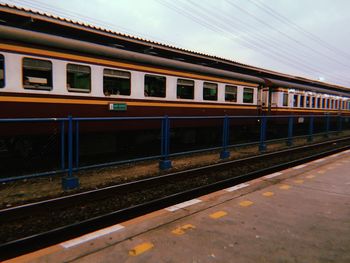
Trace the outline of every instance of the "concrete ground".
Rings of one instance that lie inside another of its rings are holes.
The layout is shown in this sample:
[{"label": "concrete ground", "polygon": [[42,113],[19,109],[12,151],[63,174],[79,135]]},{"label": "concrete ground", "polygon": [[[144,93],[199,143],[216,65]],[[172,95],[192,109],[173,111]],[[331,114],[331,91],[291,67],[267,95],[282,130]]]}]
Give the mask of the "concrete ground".
[{"label": "concrete ground", "polygon": [[345,152],[302,165],[205,196],[89,234],[12,260],[10,262],[166,262],[304,262],[350,262],[350,150]]}]

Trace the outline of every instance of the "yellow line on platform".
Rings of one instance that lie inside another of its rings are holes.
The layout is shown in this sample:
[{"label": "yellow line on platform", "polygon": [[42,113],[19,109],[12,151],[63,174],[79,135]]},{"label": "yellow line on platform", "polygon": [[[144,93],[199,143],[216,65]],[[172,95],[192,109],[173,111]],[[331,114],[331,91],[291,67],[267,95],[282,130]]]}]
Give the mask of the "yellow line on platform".
[{"label": "yellow line on platform", "polygon": [[143,243],[134,247],[133,249],[129,251],[129,255],[132,256],[137,256],[153,248],[154,246],[153,244],[149,242],[144,242],[146,243]]}]

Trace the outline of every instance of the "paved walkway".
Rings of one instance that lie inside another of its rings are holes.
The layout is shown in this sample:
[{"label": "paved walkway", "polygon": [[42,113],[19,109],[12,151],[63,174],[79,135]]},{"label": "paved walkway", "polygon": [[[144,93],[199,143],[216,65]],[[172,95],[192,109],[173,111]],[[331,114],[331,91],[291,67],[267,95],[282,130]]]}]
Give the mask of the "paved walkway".
[{"label": "paved walkway", "polygon": [[277,173],[237,186],[230,188],[129,221],[86,236],[57,245],[13,260],[17,262],[95,262],[245,262],[306,262],[350,262],[350,151],[335,155]]}]

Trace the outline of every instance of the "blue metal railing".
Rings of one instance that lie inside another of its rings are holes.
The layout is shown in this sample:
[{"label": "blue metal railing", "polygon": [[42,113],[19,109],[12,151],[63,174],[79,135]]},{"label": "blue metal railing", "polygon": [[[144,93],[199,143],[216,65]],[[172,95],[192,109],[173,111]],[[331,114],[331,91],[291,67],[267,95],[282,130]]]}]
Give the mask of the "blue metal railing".
[{"label": "blue metal railing", "polygon": [[[69,116],[66,118],[37,118],[15,119],[0,119],[0,123],[58,123],[60,132],[60,154],[60,169],[52,171],[31,174],[25,175],[0,178],[0,183],[32,178],[62,174],[67,174],[62,180],[63,189],[72,189],[78,187],[80,181],[73,175],[76,171],[141,161],[154,160],[159,159],[159,167],[163,170],[171,168],[172,164],[170,158],[181,155],[197,153],[214,150],[220,150],[220,159],[227,159],[230,155],[229,148],[253,145],[258,145],[260,152],[266,151],[268,142],[281,141],[285,140],[288,146],[293,146],[293,139],[304,137],[311,142],[315,135],[322,134],[327,137],[332,132],[339,132],[343,130],[344,119],[349,121],[349,117],[339,115],[335,116],[325,115],[299,115],[295,116],[291,115],[257,116],[229,116],[167,116],[145,117],[104,117],[76,118]],[[96,122],[105,121],[109,122],[132,121],[154,121],[156,120],[162,122],[159,128],[161,132],[160,141],[160,154],[138,158],[86,165],[80,165],[80,140],[81,134],[80,127],[80,123],[85,122]],[[210,147],[171,153],[170,149],[171,129],[171,123],[177,120],[217,120],[222,121],[220,128],[222,131],[221,145]],[[255,125],[259,132],[259,139],[242,143],[230,143],[230,136],[235,135],[236,132],[232,130],[230,125],[234,125],[243,120],[256,120]],[[284,137],[279,138],[267,139],[267,135],[269,132],[269,126],[273,125],[272,122],[278,120],[286,120],[287,131]],[[306,134],[300,135],[294,134],[295,130],[297,124],[305,126]],[[317,127],[321,132],[315,132],[315,123],[322,126],[321,119],[325,122],[323,132],[321,127]],[[332,124],[331,119],[335,119],[335,127],[331,126]]]}]

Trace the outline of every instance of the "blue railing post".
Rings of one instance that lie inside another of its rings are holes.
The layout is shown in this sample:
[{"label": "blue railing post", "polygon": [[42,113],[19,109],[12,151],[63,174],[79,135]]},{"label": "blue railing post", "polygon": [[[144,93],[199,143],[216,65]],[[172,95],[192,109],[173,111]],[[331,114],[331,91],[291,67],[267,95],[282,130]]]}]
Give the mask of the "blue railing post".
[{"label": "blue railing post", "polygon": [[62,178],[62,188],[65,190],[75,189],[75,188],[79,187],[79,180],[78,178],[73,176],[73,120],[72,116],[69,116],[68,119],[68,175]]},{"label": "blue railing post", "polygon": [[314,116],[311,115],[310,117],[309,124],[309,132],[307,140],[308,142],[312,142],[313,140],[314,123]]},{"label": "blue railing post", "polygon": [[292,146],[293,144],[293,132],[294,118],[293,116],[289,116],[288,119],[288,131],[287,146]]},{"label": "blue railing post", "polygon": [[170,159],[169,161],[170,143],[170,121],[168,116],[167,115],[163,118],[162,122],[161,137],[161,154],[162,158],[159,163],[159,168],[162,170],[166,170],[172,168],[172,164]]},{"label": "blue railing post", "polygon": [[261,119],[260,134],[260,138],[259,151],[262,152],[266,151],[266,142],[265,144],[266,138],[266,134],[267,122],[267,118],[266,116],[262,116]]},{"label": "blue railing post", "polygon": [[220,154],[220,158],[222,159],[226,159],[230,157],[230,153],[227,149],[229,138],[229,117],[226,115],[224,119],[223,126],[222,146],[223,148]]},{"label": "blue railing post", "polygon": [[325,137],[329,137],[330,123],[330,115],[327,114],[326,119],[326,126]]},{"label": "blue railing post", "polygon": [[64,121],[61,121],[61,145],[60,149],[61,153],[61,169],[64,170],[65,168],[65,125]]},{"label": "blue railing post", "polygon": [[79,122],[80,121],[76,120],[75,131],[75,154],[76,152],[75,159],[75,168],[78,169],[79,167],[79,147],[80,149],[79,144]]},{"label": "blue railing post", "polygon": [[340,114],[338,117],[338,124],[337,128],[338,132],[341,132],[342,130],[342,123],[343,125],[342,121],[342,117]]}]

